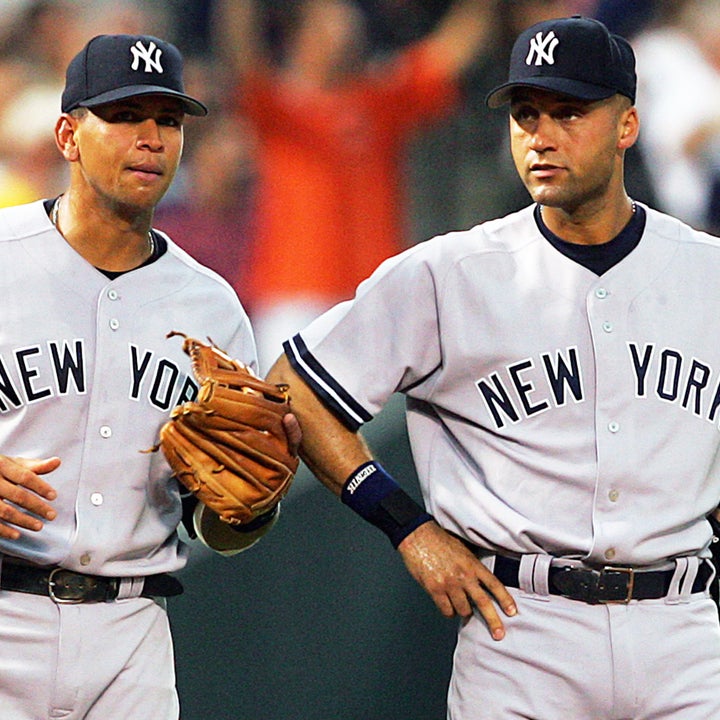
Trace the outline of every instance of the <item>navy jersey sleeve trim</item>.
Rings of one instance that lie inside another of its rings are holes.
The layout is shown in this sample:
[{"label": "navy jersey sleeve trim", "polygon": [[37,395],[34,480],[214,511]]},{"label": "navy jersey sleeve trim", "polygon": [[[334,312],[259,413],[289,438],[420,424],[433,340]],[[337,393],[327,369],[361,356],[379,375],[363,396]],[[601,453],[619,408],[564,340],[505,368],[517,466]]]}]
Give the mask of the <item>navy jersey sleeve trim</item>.
[{"label": "navy jersey sleeve trim", "polygon": [[284,350],[293,368],[312,389],[327,408],[351,431],[356,432],[362,424],[371,420],[373,416],[351,397],[321,365],[308,349],[301,337],[298,333],[291,339],[283,343]]}]

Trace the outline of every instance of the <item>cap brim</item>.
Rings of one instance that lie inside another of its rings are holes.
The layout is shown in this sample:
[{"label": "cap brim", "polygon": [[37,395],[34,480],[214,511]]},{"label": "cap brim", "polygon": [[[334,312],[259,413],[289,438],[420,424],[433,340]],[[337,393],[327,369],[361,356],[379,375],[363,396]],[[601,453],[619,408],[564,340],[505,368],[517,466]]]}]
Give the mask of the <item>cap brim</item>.
[{"label": "cap brim", "polygon": [[510,101],[514,89],[521,87],[535,88],[545,90],[583,100],[598,100],[607,98],[617,93],[616,89],[581,82],[572,79],[543,76],[522,79],[521,81],[511,81],[497,87],[487,95],[485,101],[488,107],[495,109]]},{"label": "cap brim", "polygon": [[208,109],[203,103],[187,95],[161,86],[141,85],[120,88],[106,92],[84,101],[79,105],[90,108],[133,97],[147,95],[161,95],[176,98],[182,102],[185,112],[190,115],[197,116],[204,116],[208,114]]}]

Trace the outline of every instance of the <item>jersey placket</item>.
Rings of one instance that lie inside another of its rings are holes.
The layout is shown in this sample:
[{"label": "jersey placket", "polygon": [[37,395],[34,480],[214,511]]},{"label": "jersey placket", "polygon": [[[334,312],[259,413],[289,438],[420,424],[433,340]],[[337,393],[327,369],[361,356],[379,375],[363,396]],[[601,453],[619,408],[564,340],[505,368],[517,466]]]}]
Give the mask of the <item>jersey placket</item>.
[{"label": "jersey placket", "polygon": [[593,540],[590,559],[598,563],[616,564],[618,558],[627,554],[628,548],[623,547],[624,539],[628,537],[627,524],[633,520],[627,516],[624,483],[626,469],[627,445],[631,432],[627,416],[623,414],[623,390],[619,385],[619,379],[627,364],[624,325],[625,310],[619,297],[602,278],[587,294],[586,305],[595,363],[596,396],[595,421],[597,464],[596,493],[593,502]]},{"label": "jersey placket", "polygon": [[[109,389],[105,392],[96,392],[91,394],[86,431],[84,458],[93,464],[84,461],[80,477],[77,504],[78,527],[74,548],[77,562],[87,573],[100,572],[104,558],[98,556],[92,538],[102,538],[111,524],[112,503],[108,503],[107,478],[112,477],[114,461],[123,451],[122,447],[115,451],[111,448],[119,440],[115,423],[119,420],[111,415],[113,404],[109,401]],[[102,289],[97,301],[95,361],[91,366],[97,369],[102,368],[102,377],[93,377],[93,383],[109,387],[125,378],[122,369],[122,360],[126,354],[127,339],[123,329],[121,294],[111,285]],[[96,472],[101,458],[107,465],[106,472]],[[96,468],[92,473],[86,471],[89,466]]]}]

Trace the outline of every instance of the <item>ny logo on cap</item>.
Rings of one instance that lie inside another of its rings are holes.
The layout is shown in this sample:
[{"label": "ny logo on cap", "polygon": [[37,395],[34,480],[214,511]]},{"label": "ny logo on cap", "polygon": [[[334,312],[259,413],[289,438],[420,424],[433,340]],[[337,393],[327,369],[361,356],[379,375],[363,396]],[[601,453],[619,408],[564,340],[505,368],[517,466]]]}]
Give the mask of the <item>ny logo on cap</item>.
[{"label": "ny logo on cap", "polygon": [[531,38],[529,51],[525,61],[527,65],[535,64],[537,66],[542,65],[544,61],[551,65],[554,64],[554,52],[560,40],[555,35],[554,31],[550,31],[544,38],[542,32],[538,32],[535,36]]},{"label": "ny logo on cap", "polygon": [[160,73],[163,73],[163,68],[160,62],[160,58],[162,54],[162,49],[158,48],[152,40],[146,49],[139,39],[130,49],[133,55],[133,61],[131,67],[134,71],[138,70],[141,59],[145,62],[144,72],[151,72],[155,70]]}]

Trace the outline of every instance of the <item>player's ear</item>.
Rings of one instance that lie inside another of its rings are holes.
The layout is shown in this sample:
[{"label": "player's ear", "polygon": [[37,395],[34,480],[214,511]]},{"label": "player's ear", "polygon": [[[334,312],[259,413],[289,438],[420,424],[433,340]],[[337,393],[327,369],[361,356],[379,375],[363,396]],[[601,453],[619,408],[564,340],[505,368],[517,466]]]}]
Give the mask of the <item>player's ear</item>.
[{"label": "player's ear", "polygon": [[77,120],[68,114],[64,113],[58,118],[55,128],[55,140],[58,148],[65,158],[67,160],[72,162],[78,159],[79,153],[75,137],[75,129],[77,125]]},{"label": "player's ear", "polygon": [[620,116],[620,122],[619,126],[620,132],[618,143],[619,149],[625,150],[634,145],[638,137],[639,129],[639,119],[636,107],[632,105],[623,110]]}]

